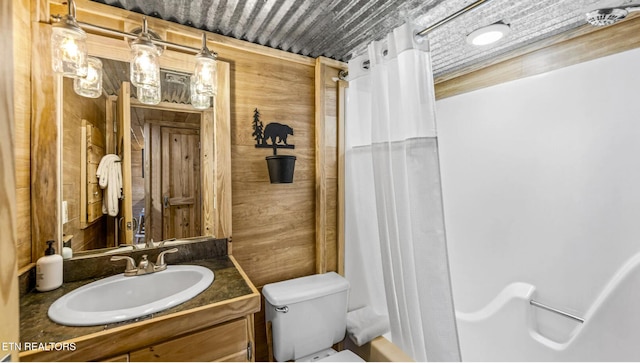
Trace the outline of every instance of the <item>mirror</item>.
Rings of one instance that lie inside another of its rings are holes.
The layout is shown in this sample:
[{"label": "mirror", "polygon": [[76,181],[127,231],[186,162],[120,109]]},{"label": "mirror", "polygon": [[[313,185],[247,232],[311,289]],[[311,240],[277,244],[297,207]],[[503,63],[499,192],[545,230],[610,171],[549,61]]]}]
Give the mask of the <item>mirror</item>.
[{"label": "mirror", "polygon": [[[62,123],[63,133],[61,169],[62,173],[62,191],[61,220],[64,243],[69,244],[74,253],[134,244],[141,248],[152,241],[157,242],[173,238],[181,239],[206,234],[203,226],[212,224],[202,209],[203,193],[213,195],[213,184],[203,187],[206,173],[213,173],[212,167],[204,166],[200,145],[212,141],[213,109],[197,110],[190,105],[189,74],[163,69],[161,73],[162,81],[163,102],[156,106],[145,105],[137,101],[135,87],[129,85],[129,63],[100,57],[103,64],[103,94],[95,99],[78,96],[73,89],[73,80],[64,77],[62,87]],[[123,199],[118,198],[121,189]]]}]

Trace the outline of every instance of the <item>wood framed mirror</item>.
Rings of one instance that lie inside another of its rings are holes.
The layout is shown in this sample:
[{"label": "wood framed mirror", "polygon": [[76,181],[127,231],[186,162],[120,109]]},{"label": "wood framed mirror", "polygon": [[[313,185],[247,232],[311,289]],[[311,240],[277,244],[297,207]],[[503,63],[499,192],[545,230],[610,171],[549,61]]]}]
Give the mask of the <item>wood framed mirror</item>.
[{"label": "wood framed mirror", "polygon": [[[145,219],[145,236],[158,241],[163,239],[202,236],[229,237],[231,232],[229,102],[229,63],[218,61],[218,95],[213,99],[211,108],[201,111],[187,105],[162,102],[157,106],[147,107],[131,97],[131,86],[121,86],[122,95],[118,98],[109,96],[103,111],[105,120],[112,119],[115,123],[105,122],[109,127],[93,127],[94,122],[80,115],[72,127],[67,127],[65,79],[51,73],[48,43],[51,25],[38,23],[36,48],[44,48],[35,63],[40,63],[40,72],[50,77],[34,87],[34,108],[49,111],[35,115],[33,136],[36,141],[33,150],[44,159],[33,166],[57,164],[55,172],[55,187],[37,182],[45,171],[36,171],[32,177],[35,193],[56,206],[54,211],[34,210],[33,255],[47,239],[57,238],[59,252],[65,236],[73,235],[72,246],[75,252],[87,249],[108,247],[141,242],[139,226],[143,214]],[[92,229],[91,225],[98,225],[97,220],[107,218],[95,215],[95,211],[102,202],[91,198],[100,194],[90,182],[92,172],[90,162],[97,163],[100,153],[92,154],[91,150],[102,147],[104,153],[120,153],[123,161],[133,162],[138,169],[123,168],[123,191],[125,195],[120,207],[125,212],[112,220],[103,222],[106,226]],[[88,34],[89,55],[109,60],[128,63],[129,49],[126,40],[100,35]],[[187,75],[191,73],[194,65],[193,55],[166,50],[161,58],[161,68]],[[79,169],[76,174],[89,176],[84,183],[78,178],[71,182],[67,179],[65,147],[84,139],[85,145],[76,148],[90,151],[69,159],[73,169]],[[52,129],[48,122],[55,121],[55,138],[37,139],[38,135]],[[176,164],[179,153],[188,149],[189,165]],[[155,116],[158,112],[179,114],[171,122]],[[163,137],[165,144],[170,145],[169,140],[176,140],[172,151],[162,152]],[[154,173],[159,177],[174,178],[172,182],[152,181]],[[56,225],[45,225],[40,222],[55,216]],[[93,145],[90,138],[102,132],[101,141]],[[175,188],[190,189],[187,194],[174,195]],[[184,127],[176,127],[177,118],[183,118]],[[197,122],[185,114],[197,114]],[[163,162],[168,172],[163,175],[162,168]],[[199,43],[194,33],[193,44]],[[49,89],[53,95],[46,97]],[[57,193],[47,193],[53,188]],[[142,149],[146,156],[143,163]],[[123,128],[118,134],[117,127]]]}]

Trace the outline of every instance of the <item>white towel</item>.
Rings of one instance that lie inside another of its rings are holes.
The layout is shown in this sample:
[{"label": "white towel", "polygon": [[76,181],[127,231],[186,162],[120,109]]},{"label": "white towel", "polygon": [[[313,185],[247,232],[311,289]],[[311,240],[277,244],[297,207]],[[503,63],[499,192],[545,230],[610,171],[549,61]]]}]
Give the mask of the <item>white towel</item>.
[{"label": "white towel", "polygon": [[390,328],[388,317],[389,316],[377,314],[371,307],[367,306],[347,313],[347,332],[349,337],[356,345],[361,346],[369,342],[375,338],[388,332]]},{"label": "white towel", "polygon": [[118,204],[118,200],[123,198],[122,189],[122,174],[120,158],[114,154],[106,154],[101,160],[97,170],[96,175],[100,187],[105,190],[103,197],[103,203],[102,210],[103,214],[107,214],[114,217],[118,215],[119,209]]}]

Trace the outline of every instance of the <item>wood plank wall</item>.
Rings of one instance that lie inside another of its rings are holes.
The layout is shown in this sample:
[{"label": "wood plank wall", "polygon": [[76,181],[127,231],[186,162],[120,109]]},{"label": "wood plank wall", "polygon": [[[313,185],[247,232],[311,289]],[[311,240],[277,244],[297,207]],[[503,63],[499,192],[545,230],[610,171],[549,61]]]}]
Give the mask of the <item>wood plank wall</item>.
[{"label": "wood plank wall", "polygon": [[[314,88],[314,64],[287,63],[273,57],[244,54],[238,51],[232,51],[232,73],[234,79],[232,83],[231,126],[231,155],[233,254],[254,284],[260,290],[269,283],[315,273],[315,175]],[[259,110],[263,124],[277,122],[291,126],[295,134],[288,137],[288,143],[295,145],[295,150],[281,149],[279,154],[296,156],[293,184],[270,184],[265,157],[272,154],[271,149],[255,148],[256,142],[251,135],[253,115],[255,108]],[[255,315],[256,345],[256,361],[267,360],[266,336],[264,310]]]},{"label": "wood plank wall", "polygon": [[30,262],[35,263],[38,258],[44,255],[47,240],[57,240],[59,235],[57,220],[58,215],[57,204],[51,202],[53,196],[54,200],[58,200],[58,159],[49,157],[58,153],[57,139],[58,129],[55,103],[51,101],[56,89],[62,86],[59,78],[51,75],[51,54],[49,44],[51,29],[49,25],[32,22],[31,27],[32,34],[31,51],[32,58],[31,79],[33,83],[38,82],[39,87],[29,87],[33,91],[31,95],[31,141],[30,145],[31,155],[31,179],[35,185],[30,189],[31,227],[31,258]]},{"label": "wood plank wall", "polygon": [[18,61],[14,65],[13,75],[15,84],[13,91],[15,123],[14,131],[15,135],[15,157],[17,228],[17,252],[18,268],[24,267],[32,263],[31,240],[31,178],[30,170],[31,164],[30,160],[31,154],[30,150],[31,140],[31,94],[30,81],[31,51],[30,47],[31,41],[31,27],[30,23],[31,1],[27,0],[14,0],[9,2],[13,4],[13,55]]},{"label": "wood plank wall", "polygon": [[102,216],[95,222],[85,228],[81,224],[81,198],[80,194],[82,180],[81,171],[85,171],[81,166],[81,157],[82,119],[86,120],[100,129],[101,135],[106,135],[105,125],[106,97],[101,97],[96,99],[83,97],[76,94],[73,89],[73,80],[66,77],[63,81],[63,121],[63,171],[62,175],[63,187],[63,193],[62,200],[67,201],[69,221],[63,226],[63,233],[73,236],[71,248],[75,251],[73,252],[106,247],[106,216]]},{"label": "wood plank wall", "polygon": [[[256,286],[260,287],[270,282],[307,275],[314,273],[315,245],[315,211],[314,88],[314,65],[287,64],[276,58],[260,55],[249,55],[233,50],[232,74],[235,78],[232,84],[231,125],[231,149],[233,254]],[[252,122],[255,108],[259,110],[263,124],[278,122],[293,127],[294,135],[288,137],[288,143],[295,145],[295,150],[281,149],[279,154],[296,156],[293,184],[270,184],[265,157],[273,154],[271,149],[254,148],[256,143],[253,137]]]},{"label": "wood plank wall", "polygon": [[[20,10],[19,1],[3,1],[0,5],[0,34],[4,34],[0,40],[0,49],[3,49],[4,58],[0,66],[0,134],[2,138],[0,145],[0,232],[0,297],[0,342],[19,342],[17,261],[16,244],[17,240],[16,178],[14,140],[14,120],[17,116],[14,112],[14,93],[22,84],[22,79],[14,74],[14,64],[19,64],[22,52],[13,52],[13,44],[21,39],[12,24],[15,20],[14,11],[18,14]],[[18,361],[18,351],[3,344],[0,350],[0,359],[4,360],[9,355],[8,361]]]},{"label": "wood plank wall", "polygon": [[346,64],[327,58],[321,57],[316,60],[315,80],[316,94],[316,123],[315,127],[316,135],[316,273],[323,273],[331,271],[341,272],[343,263],[341,251],[343,247],[339,242],[338,219],[338,149],[339,132],[341,128],[339,123],[338,112],[339,81],[338,74],[340,70],[346,70]]}]

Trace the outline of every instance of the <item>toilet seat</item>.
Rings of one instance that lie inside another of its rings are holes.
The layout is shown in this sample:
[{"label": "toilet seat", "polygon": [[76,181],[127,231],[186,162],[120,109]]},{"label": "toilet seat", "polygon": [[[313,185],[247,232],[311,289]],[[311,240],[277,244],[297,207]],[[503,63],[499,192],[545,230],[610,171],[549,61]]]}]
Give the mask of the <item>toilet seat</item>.
[{"label": "toilet seat", "polygon": [[330,348],[320,352],[303,357],[295,361],[298,362],[304,361],[311,362],[366,362],[352,351],[346,349],[338,352]]}]

